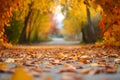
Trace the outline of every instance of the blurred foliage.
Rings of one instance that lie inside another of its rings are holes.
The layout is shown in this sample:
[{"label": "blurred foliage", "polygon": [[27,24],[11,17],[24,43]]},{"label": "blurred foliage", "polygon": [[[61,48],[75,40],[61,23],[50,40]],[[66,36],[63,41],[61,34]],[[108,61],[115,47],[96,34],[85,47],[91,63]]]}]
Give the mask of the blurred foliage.
[{"label": "blurred foliage", "polygon": [[[9,24],[11,25],[8,27],[6,25],[5,30],[5,35],[7,35],[7,37],[9,41],[9,42],[14,43],[12,44],[18,43],[19,38],[23,27],[23,19],[20,19],[19,14],[20,16],[20,12],[17,10],[13,12],[13,16],[12,19]],[[18,17],[19,17],[19,18],[18,19]]]},{"label": "blurred foliage", "polygon": [[7,40],[5,35],[4,34],[4,30],[5,32],[4,27],[6,25],[10,26],[8,25],[10,24],[8,24],[12,16],[12,12],[15,8],[19,7],[19,2],[18,1],[20,0],[6,0],[8,1],[4,0],[0,0],[0,46],[1,44],[2,43],[7,41],[5,40]]},{"label": "blurred foliage", "polygon": [[104,41],[106,44],[107,45],[120,46],[120,37],[118,37],[120,34],[120,0],[95,0],[94,3],[94,5],[100,5],[103,9],[103,11],[101,15],[102,15],[103,22],[101,26],[105,30],[104,33]]},{"label": "blurred foliage", "polygon": [[[47,17],[48,19],[52,18],[48,15],[52,15],[51,14],[53,11],[55,7],[55,1],[53,0],[54,1],[48,0],[40,0],[42,1],[37,0],[33,1],[35,0],[27,0],[25,1],[24,2],[23,9],[25,13],[25,16],[24,27],[22,31],[20,36],[19,43],[30,43],[31,39],[31,34],[32,36],[34,32],[35,35],[35,39],[37,39],[36,37],[38,37],[38,35],[42,33],[43,35],[41,36],[43,36],[46,35],[44,36],[48,35],[48,31],[50,31],[51,23],[52,20],[47,21]],[[35,29],[36,27],[37,29],[37,30]],[[45,21],[44,19],[45,17]],[[34,38],[33,36],[32,38]]]},{"label": "blurred foliage", "polygon": [[37,18],[36,23],[34,23],[33,28],[33,30],[31,34],[31,41],[33,42],[37,42],[49,40],[49,36],[51,32],[50,31],[51,28],[53,23],[51,22],[53,22],[50,17],[51,14],[40,14],[36,16]]},{"label": "blurred foliage", "polygon": [[[64,35],[70,36],[74,36],[71,38],[75,37],[79,38],[81,33],[81,31],[83,27],[88,26],[87,17],[88,17],[87,15],[86,8],[86,4],[84,4],[84,0],[76,1],[77,0],[72,0],[67,4],[68,8],[66,11],[66,17],[64,21],[64,26],[62,31]],[[100,11],[102,10],[100,6],[96,8],[96,9],[92,7],[89,8],[91,15],[90,14],[92,21],[92,22],[95,28],[95,31],[98,27],[98,21],[99,21],[101,17],[100,15]],[[86,27],[85,30],[87,30],[86,28],[88,27]],[[91,3],[90,3],[91,5],[93,4]]]}]

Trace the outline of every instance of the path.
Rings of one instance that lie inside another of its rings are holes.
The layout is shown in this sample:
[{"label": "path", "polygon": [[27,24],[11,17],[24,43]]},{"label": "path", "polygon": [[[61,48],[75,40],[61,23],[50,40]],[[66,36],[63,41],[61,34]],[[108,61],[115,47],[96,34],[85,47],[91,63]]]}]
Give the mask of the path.
[{"label": "path", "polygon": [[[17,73],[15,76],[14,73],[16,66],[20,66],[21,65],[23,70],[28,70],[28,71],[34,78],[34,80],[120,80],[120,61],[119,63],[120,54],[120,50],[119,48],[115,48],[103,47],[90,45],[84,46],[86,45],[76,46],[58,46],[54,45],[56,46],[37,46],[31,47],[27,46],[22,48],[17,46],[17,47],[6,49],[2,49],[0,52],[0,63],[1,61],[0,68],[0,80],[8,80],[9,77],[14,76],[17,78],[11,80],[23,80],[22,77],[25,76],[20,73]],[[4,68],[4,67],[6,63],[8,65],[7,69],[1,69]],[[21,79],[19,79],[20,77],[16,77],[16,75],[17,75],[21,76]],[[117,62],[117,64],[115,60],[118,60]],[[27,80],[31,80],[33,79],[29,79]]]},{"label": "path", "polygon": [[79,41],[66,41],[62,38],[53,38],[53,40],[49,42],[43,42],[39,44],[46,45],[77,45],[81,42]]}]

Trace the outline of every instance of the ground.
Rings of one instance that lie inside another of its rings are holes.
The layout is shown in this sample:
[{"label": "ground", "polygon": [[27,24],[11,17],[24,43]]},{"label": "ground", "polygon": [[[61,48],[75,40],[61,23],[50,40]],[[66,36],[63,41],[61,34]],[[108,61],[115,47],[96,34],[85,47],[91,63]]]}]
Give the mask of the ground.
[{"label": "ground", "polygon": [[1,48],[0,53],[0,80],[44,80],[120,80],[120,50],[119,48],[102,46],[94,45],[52,45],[54,46],[48,45],[37,46],[33,45],[35,46],[15,46],[7,48]]}]

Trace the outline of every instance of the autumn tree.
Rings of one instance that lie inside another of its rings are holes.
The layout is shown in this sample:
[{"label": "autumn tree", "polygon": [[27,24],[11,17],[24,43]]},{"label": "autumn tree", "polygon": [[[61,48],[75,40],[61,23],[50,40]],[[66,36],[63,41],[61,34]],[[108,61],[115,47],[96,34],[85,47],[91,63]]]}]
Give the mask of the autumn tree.
[{"label": "autumn tree", "polygon": [[8,42],[12,43],[13,44],[17,44],[18,43],[21,32],[22,29],[24,25],[23,22],[24,22],[23,17],[22,15],[21,17],[21,11],[18,10],[20,9],[16,9],[13,11],[13,15],[10,22],[9,21],[10,26],[6,27],[5,25],[5,30],[4,34],[7,36]]},{"label": "autumn tree", "polygon": [[52,29],[53,22],[50,17],[52,15],[50,14],[42,14],[38,13],[40,14],[36,15],[37,18],[35,19],[36,21],[32,23],[34,23],[32,27],[32,32],[30,36],[31,41],[34,42],[38,42],[46,40],[48,40],[48,37],[51,32],[51,27]]},{"label": "autumn tree", "polygon": [[[51,12],[54,8],[54,0],[53,1],[49,0],[40,0],[42,1],[36,0],[37,1],[31,0],[26,0],[24,4],[26,5],[24,7],[26,8],[25,12],[26,10],[26,16],[25,17],[23,31],[22,29],[21,35],[19,41],[19,43],[24,43],[29,42],[30,38],[30,33],[32,29],[30,28],[33,27],[31,23],[33,23],[34,22],[33,17],[35,16],[33,16],[35,12],[33,11],[37,11],[36,10],[40,12],[40,14],[47,14]],[[28,35],[27,37],[27,33],[26,35],[27,31],[26,33],[27,29],[29,29],[28,34]]]},{"label": "autumn tree", "polygon": [[103,28],[104,34],[104,40],[106,44],[107,42],[107,45],[120,46],[120,38],[118,37],[120,34],[120,0],[95,0],[94,2],[93,0],[95,8],[98,4],[99,5],[103,8],[103,11],[101,15],[102,15],[102,19],[103,19],[101,23],[101,27]]},{"label": "autumn tree", "polygon": [[[74,33],[78,35],[78,37],[81,31],[82,28],[83,36],[84,41],[88,41],[95,42],[97,39],[97,34],[92,23],[92,19],[94,16],[94,19],[96,15],[97,16],[100,11],[100,7],[98,10],[98,8],[94,9],[91,5],[91,2],[87,0],[72,0],[68,1],[66,0],[62,0],[61,4],[62,4],[64,9],[62,10],[65,11],[66,11],[66,18],[64,22],[66,28],[68,25],[68,29],[66,29],[67,31],[71,29],[72,30],[68,32],[73,33]],[[83,25],[88,24],[86,27]]]},{"label": "autumn tree", "polygon": [[5,24],[7,26],[9,26],[8,22],[9,22],[12,16],[12,12],[15,8],[19,6],[19,2],[18,1],[20,0],[10,0],[4,1],[6,0],[1,0],[0,3],[0,43],[6,41],[6,39],[4,35],[4,30],[5,32],[4,28]]}]

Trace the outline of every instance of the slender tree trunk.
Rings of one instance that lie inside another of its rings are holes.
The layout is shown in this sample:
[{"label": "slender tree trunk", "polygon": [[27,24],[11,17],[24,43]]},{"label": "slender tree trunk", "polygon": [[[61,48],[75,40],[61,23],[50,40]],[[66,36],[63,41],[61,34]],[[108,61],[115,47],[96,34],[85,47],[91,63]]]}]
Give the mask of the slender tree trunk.
[{"label": "slender tree trunk", "polygon": [[31,13],[31,11],[29,11],[27,16],[26,17],[24,22],[24,26],[21,34],[19,40],[20,45],[21,44],[26,43],[27,40],[26,39],[27,35],[26,37],[26,31],[28,24]]},{"label": "slender tree trunk", "polygon": [[90,11],[88,7],[86,6],[87,15],[88,25],[84,26],[82,29],[83,36],[83,40],[88,43],[92,43],[96,42],[97,38],[97,36],[93,25],[92,24]]},{"label": "slender tree trunk", "polygon": [[32,2],[28,5],[29,7],[28,15],[25,17],[24,26],[19,39],[19,43],[22,44],[27,42],[27,38],[25,37],[27,37],[26,32],[26,30],[28,26],[30,17],[32,13],[32,7],[34,3],[35,2]]},{"label": "slender tree trunk", "polygon": [[31,31],[28,32],[27,42],[30,43],[30,41]]},{"label": "slender tree trunk", "polygon": [[84,42],[88,42],[86,40],[86,36],[85,38],[86,35],[85,32],[85,28],[84,27],[86,26],[83,26],[82,28],[82,32],[83,36],[82,37]]},{"label": "slender tree trunk", "polygon": [[89,28],[88,27],[90,34],[89,32],[89,37],[92,37],[90,38],[92,42],[95,42],[97,39],[94,27],[92,24],[91,18],[90,14],[91,16],[89,8],[86,6],[87,11],[87,15]]}]

